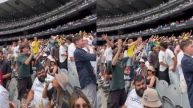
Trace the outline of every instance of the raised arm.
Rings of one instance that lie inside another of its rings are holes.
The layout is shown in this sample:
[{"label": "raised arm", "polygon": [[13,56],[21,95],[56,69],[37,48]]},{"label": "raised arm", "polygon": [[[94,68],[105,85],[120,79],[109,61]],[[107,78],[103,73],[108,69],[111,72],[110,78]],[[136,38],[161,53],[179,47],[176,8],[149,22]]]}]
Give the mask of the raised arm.
[{"label": "raised arm", "polygon": [[112,48],[114,46],[113,42],[111,42],[108,38],[108,36],[103,34],[102,37],[103,41],[104,39]]},{"label": "raised arm", "polygon": [[118,50],[113,58],[112,63],[113,66],[115,66],[117,62],[122,49],[122,39],[119,39],[118,42]]}]

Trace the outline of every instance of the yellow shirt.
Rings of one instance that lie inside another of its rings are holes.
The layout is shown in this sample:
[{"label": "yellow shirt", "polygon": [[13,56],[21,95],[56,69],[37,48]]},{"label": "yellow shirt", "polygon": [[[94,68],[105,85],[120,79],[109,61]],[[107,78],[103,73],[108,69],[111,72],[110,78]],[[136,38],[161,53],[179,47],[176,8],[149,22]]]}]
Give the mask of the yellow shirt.
[{"label": "yellow shirt", "polygon": [[37,41],[33,41],[32,44],[32,50],[33,54],[37,54],[39,50],[39,42]]},{"label": "yellow shirt", "polygon": [[127,54],[128,52],[128,57],[132,57],[134,52],[134,49],[136,45],[134,44],[132,44],[132,45],[128,47]]}]

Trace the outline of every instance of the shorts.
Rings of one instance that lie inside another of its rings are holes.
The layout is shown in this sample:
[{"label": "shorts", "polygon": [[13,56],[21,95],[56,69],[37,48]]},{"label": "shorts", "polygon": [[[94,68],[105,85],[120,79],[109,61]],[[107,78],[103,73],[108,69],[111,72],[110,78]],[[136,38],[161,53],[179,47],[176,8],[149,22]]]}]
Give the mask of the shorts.
[{"label": "shorts", "polygon": [[59,62],[59,68],[62,69],[63,68],[67,70],[68,68],[67,64],[67,60],[63,61],[65,62]]},{"label": "shorts", "polygon": [[125,89],[119,89],[121,90],[111,91],[110,91],[107,102],[107,108],[119,108],[124,105],[124,104],[126,100],[126,94]]},{"label": "shorts", "polygon": [[18,79],[18,99],[20,99],[25,98],[25,97],[27,94],[28,90],[30,90],[32,86],[32,81],[31,77],[26,77],[28,78]]}]

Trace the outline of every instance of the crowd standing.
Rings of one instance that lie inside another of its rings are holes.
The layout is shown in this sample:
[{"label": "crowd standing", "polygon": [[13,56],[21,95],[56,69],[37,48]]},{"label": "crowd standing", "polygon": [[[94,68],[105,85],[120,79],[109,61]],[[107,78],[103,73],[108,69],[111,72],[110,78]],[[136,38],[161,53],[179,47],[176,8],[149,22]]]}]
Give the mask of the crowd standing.
[{"label": "crowd standing", "polygon": [[[139,36],[136,40],[126,38],[128,39],[123,39],[119,38],[110,40],[106,35],[102,35],[102,39],[108,42],[103,46],[101,46],[100,53],[101,60],[100,65],[99,81],[103,88],[109,90],[107,100],[107,108],[116,108],[120,107],[125,108],[160,108],[162,105],[162,100],[160,96],[156,87],[156,81],[163,80],[167,82],[169,86],[171,85],[179,88],[181,93],[187,93],[189,98],[189,102],[192,108],[192,96],[191,92],[192,86],[192,76],[191,72],[193,65],[191,65],[192,55],[192,31],[188,32],[184,32],[179,36],[160,36],[156,35],[144,40]],[[106,82],[110,83],[107,86]],[[186,102],[188,100],[181,100]]]},{"label": "crowd standing", "polygon": [[[48,39],[38,39],[36,36],[32,41],[25,38],[12,43],[12,45],[3,46],[0,52],[0,96],[0,108],[29,108],[27,107],[36,108],[100,108],[102,104],[106,103],[108,108],[160,108],[162,105],[162,101],[159,96],[159,93],[156,87],[156,81],[160,80],[164,80],[170,85],[174,85],[180,88],[181,93],[187,93],[191,107],[193,107],[192,83],[193,51],[192,42],[193,38],[191,32],[183,32],[179,37],[171,36],[152,36],[144,41],[140,36],[136,39],[129,38],[125,39],[118,38],[116,39],[111,39],[106,35],[102,35],[102,39],[107,42],[103,45],[97,46],[93,34],[80,31],[79,33],[64,36],[60,35],[52,36]],[[107,102],[102,102],[98,93],[100,86],[108,90],[107,98]]]}]

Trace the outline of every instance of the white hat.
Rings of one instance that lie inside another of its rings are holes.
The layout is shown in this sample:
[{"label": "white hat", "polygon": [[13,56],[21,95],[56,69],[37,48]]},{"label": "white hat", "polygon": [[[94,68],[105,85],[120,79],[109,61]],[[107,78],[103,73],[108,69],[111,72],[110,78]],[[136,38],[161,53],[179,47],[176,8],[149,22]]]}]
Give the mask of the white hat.
[{"label": "white hat", "polygon": [[153,66],[148,66],[147,69],[151,71],[155,72],[155,70]]},{"label": "white hat", "polygon": [[47,57],[47,54],[45,53],[44,52],[43,57]]},{"label": "white hat", "polygon": [[142,103],[144,106],[151,107],[160,107],[162,104],[159,98],[158,94],[156,90],[151,88],[147,88],[144,92],[142,99]]},{"label": "white hat", "polygon": [[141,58],[139,61],[139,62],[143,62],[144,63],[145,62],[144,59]]}]

